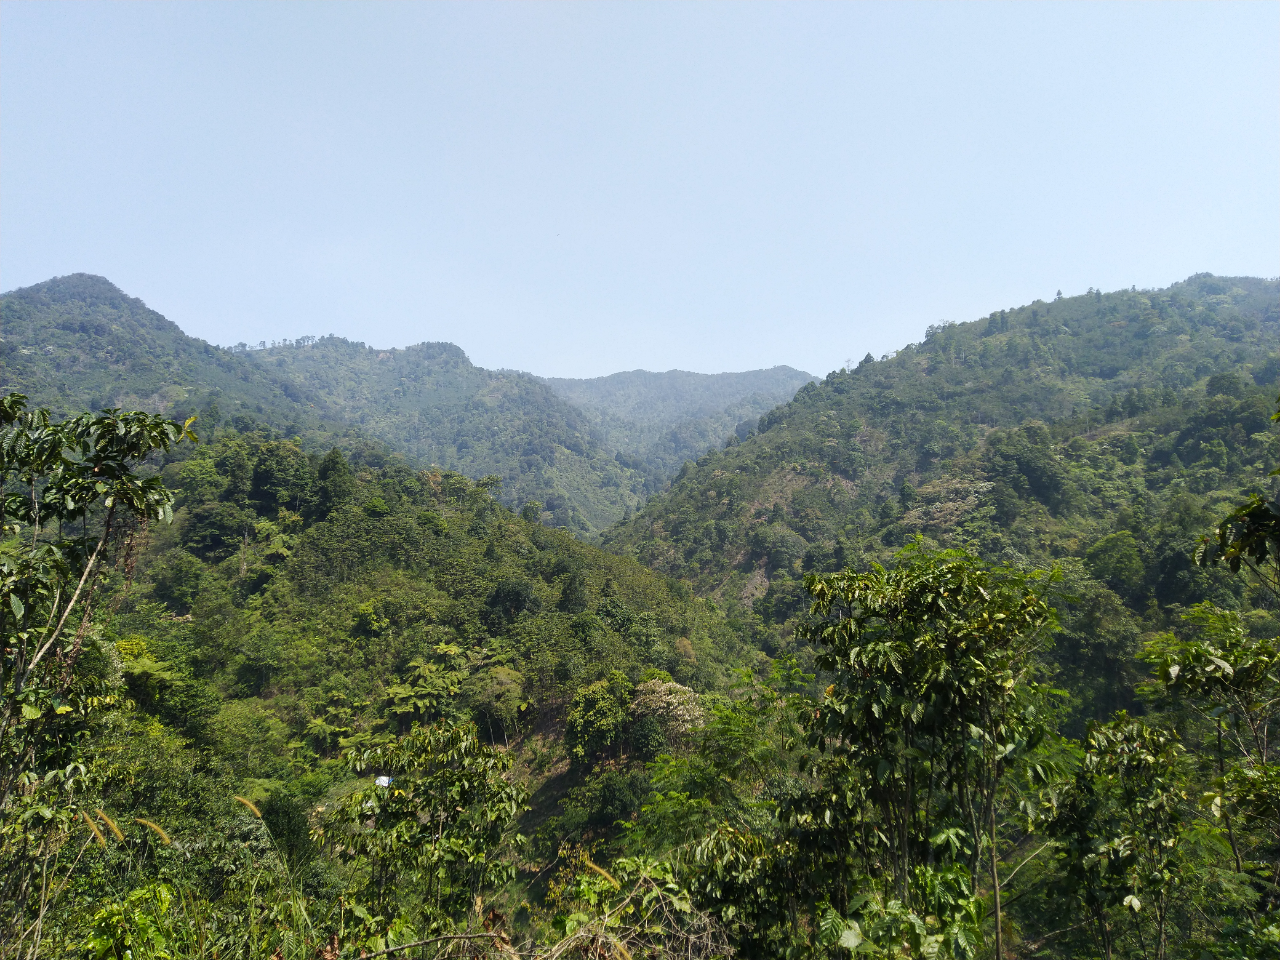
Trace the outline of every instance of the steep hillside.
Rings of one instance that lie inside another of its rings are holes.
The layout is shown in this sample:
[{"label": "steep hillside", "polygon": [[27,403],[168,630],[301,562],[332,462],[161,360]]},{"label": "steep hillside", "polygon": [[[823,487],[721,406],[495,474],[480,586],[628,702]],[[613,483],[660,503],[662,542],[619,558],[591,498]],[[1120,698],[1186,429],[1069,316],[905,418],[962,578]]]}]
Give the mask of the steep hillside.
[{"label": "steep hillside", "polygon": [[[315,466],[293,441],[258,430],[243,434],[230,432],[211,445],[182,449],[160,472],[177,494],[174,524],[159,529],[136,564],[135,583],[111,628],[119,635],[147,636],[148,652],[243,711],[285,722],[289,738],[310,738],[316,764],[336,754],[339,736],[378,739],[419,716],[429,718],[465,709],[489,710],[490,735],[500,740],[545,731],[579,690],[620,670],[633,679],[654,668],[702,690],[725,685],[730,667],[745,655],[721,614],[675,582],[540,523],[530,509],[516,515],[493,499],[491,486],[451,472],[415,471],[395,457],[373,467],[332,452]],[[219,721],[162,694],[154,706],[201,739],[217,736]],[[415,702],[405,690],[447,678],[445,699]],[[283,739],[268,766],[243,769],[244,777],[269,776],[289,758]],[[344,727],[318,736],[315,724],[342,715]],[[358,712],[337,706],[361,701]]]},{"label": "steep hillside", "polygon": [[296,425],[291,432],[317,427],[330,412],[324,396],[275,374],[272,370],[245,363],[242,357],[185,335],[177,325],[100,277],[77,273],[0,295],[0,376],[8,390],[19,391],[61,416],[110,406],[187,416],[204,409],[213,398],[220,398],[223,417],[250,415],[283,427]]},{"label": "steep hillside", "polygon": [[[1096,682],[1119,682],[1140,631],[1165,628],[1165,614],[1147,612],[1213,597],[1222,603],[1249,603],[1191,564],[1190,553],[1223,505],[1264,484],[1277,458],[1277,430],[1268,422],[1280,384],[1280,283],[1204,276],[1158,291],[1099,293],[1000,311],[978,321],[932,329],[925,342],[830,375],[760,419],[757,434],[702,457],[635,518],[608,533],[605,543],[669,574],[688,577],[702,594],[753,612],[765,646],[787,647],[794,619],[805,606],[802,573],[881,559],[917,535],[942,545],[970,545],[984,556],[1040,565],[1062,562],[1077,596],[1092,596],[1114,632],[1114,647],[1089,668]],[[1104,692],[1079,690],[1078,705]],[[1064,604],[1069,635],[1074,621],[1071,604]],[[1093,654],[1063,652],[1063,663]]]},{"label": "steep hillside", "polygon": [[[252,869],[264,852],[243,828],[246,808],[260,814],[316,902],[332,901],[337,862],[322,851],[308,836],[308,818],[330,817],[369,779],[349,762],[352,755],[393,744],[417,726],[461,724],[467,749],[449,763],[468,770],[485,757],[520,758],[503,823],[515,819],[534,842],[515,847],[531,880],[556,863],[560,847],[638,810],[648,782],[635,770],[605,774],[613,794],[585,786],[596,758],[615,761],[623,750],[638,764],[680,744],[681,728],[665,722],[662,697],[696,705],[699,692],[727,690],[733,667],[752,658],[722,614],[672,580],[543,525],[529,509],[518,516],[492,499],[491,485],[448,472],[412,470],[394,456],[375,468],[331,452],[316,466],[292,440],[258,429],[227,432],[212,444],[183,444],[158,457],[161,474],[177,494],[173,524],[160,524],[139,542],[125,576],[105,575],[98,627],[89,636],[84,670],[130,703],[93,730],[92,749],[109,758],[97,805],[115,811],[131,837],[137,823],[157,824],[183,858],[179,883],[225,905],[241,895],[230,879]],[[78,944],[101,916],[95,881],[72,884],[48,937]],[[253,909],[238,905],[201,928],[240,922]],[[163,851],[126,875],[170,869]]]},{"label": "steep hillside", "polygon": [[629,465],[648,473],[657,483],[667,480],[686,462],[719,445],[738,432],[748,431],[760,415],[792,398],[798,389],[816,377],[783,365],[772,369],[710,375],[676,370],[660,373],[638,370],[583,380],[552,378],[543,380],[558,394],[592,417],[606,447]]},{"label": "steep hillside", "polygon": [[448,343],[425,343],[402,349],[376,350],[338,338],[329,337],[240,354],[251,364],[297,384],[304,384],[324,397],[344,427],[383,442],[420,464],[438,464],[476,478],[494,474],[503,480],[502,499],[515,506],[534,500],[543,503],[550,521],[583,534],[603,528],[642,504],[646,491],[643,473],[623,464],[605,447],[588,417],[530,375],[508,371],[491,371],[472,365],[461,349]]},{"label": "steep hillside", "polygon": [[[1195,542],[1249,492],[1276,487],[1277,283],[1197,277],[1170,290],[1063,299],[931,331],[926,343],[830,376],[760,419],[757,433],[702,458],[635,520],[610,532],[611,554],[547,526],[532,503],[516,514],[493,499],[496,480],[415,468],[371,436],[316,458],[293,438],[237,415],[210,444],[147,442],[131,491],[175,491],[173,523],[118,524],[80,628],[6,704],[31,752],[14,749],[0,847],[13,931],[40,929],[49,955],[136,950],[135,955],[301,957],[396,953],[446,939],[505,956],[566,956],[612,943],[618,956],[840,956],[851,945],[973,960],[998,929],[1016,955],[1083,957],[1114,935],[1117,957],[1140,957],[1168,931],[1169,957],[1264,956],[1280,938],[1272,867],[1280,855],[1274,752],[1250,734],[1275,720],[1279,565],[1255,575],[1195,563]],[[31,650],[78,579],[74,568],[38,566],[52,544],[74,561],[76,537],[106,521],[105,505],[63,507],[66,490],[102,490],[82,460],[84,429],[108,464],[121,420],[50,431],[10,399],[2,412],[9,539],[0,544],[5,651]],[[405,422],[404,398],[433,391],[442,424],[466,425],[469,406],[520,402],[446,345],[384,353],[329,339],[242,357],[253,384],[312,382],[323,402],[388,412],[382,431]],[[1279,546],[1275,502],[1252,501],[1251,554],[1266,566]],[[51,845],[77,855],[51,900],[43,883]],[[827,606],[810,612],[801,574],[843,569],[809,584]],[[1120,849],[1096,900],[1098,850]],[[70,454],[49,474],[48,440]],[[133,425],[172,438],[180,424]],[[651,567],[695,578],[695,591]]]}]

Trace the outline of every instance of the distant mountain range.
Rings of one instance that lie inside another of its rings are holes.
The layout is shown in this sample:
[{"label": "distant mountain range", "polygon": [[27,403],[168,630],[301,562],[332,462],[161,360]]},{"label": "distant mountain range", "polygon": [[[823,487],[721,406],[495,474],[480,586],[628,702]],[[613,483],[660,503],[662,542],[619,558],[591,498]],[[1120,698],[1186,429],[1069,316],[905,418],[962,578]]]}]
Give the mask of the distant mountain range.
[{"label": "distant mountain range", "polygon": [[503,479],[502,499],[516,506],[535,499],[545,506],[548,521],[583,534],[599,531],[635,510],[689,459],[725,442],[744,421],[751,423],[814,378],[790,368],[717,375],[633,372],[592,380],[543,380],[525,373],[478,368],[452,343],[429,343],[382,351],[337,337],[308,338],[260,350],[227,350],[186,335],[177,325],[100,277],[77,273],[0,295],[0,377],[6,390],[16,390],[60,414],[112,406],[199,417],[198,432],[261,423],[287,435],[300,436],[313,451],[332,444],[352,450],[377,440],[415,464],[434,464],[475,477],[495,474]]},{"label": "distant mountain range", "polygon": [[[1215,462],[1219,468],[1261,455],[1264,465],[1274,431],[1266,424],[1280,386],[1280,281],[1199,275],[1161,290],[1097,292],[995,312],[977,321],[931,327],[925,340],[878,360],[868,355],[855,368],[833,372],[765,415],[744,442],[705,454],[630,522],[610,531],[609,540],[669,574],[689,578],[711,592],[732,591],[751,598],[779,574],[796,576],[807,554],[810,568],[848,547],[903,540],[918,532],[951,537],[969,521],[1010,515],[1017,507],[993,503],[1006,493],[1035,502],[1051,517],[1089,502],[1078,489],[1068,495],[1062,475],[1085,448],[1067,443],[1072,438],[1124,448],[1123,458],[1156,471],[1141,494],[1090,506],[1103,528],[1115,523],[1112,507],[1134,509],[1142,498],[1171,484],[1194,494],[1221,489],[1241,476],[1235,468],[1214,480],[1194,479],[1193,464]],[[1248,405],[1249,414],[1218,411],[1214,429],[1239,420],[1244,426],[1215,437],[1225,448],[1220,457],[1199,446],[1177,447],[1180,430],[1210,430],[1198,418],[1229,403]],[[1037,454],[998,447],[1006,432],[1028,427]],[[1041,530],[1018,549],[1042,554],[1049,534]],[[1022,528],[1031,512],[1023,509],[1021,523],[995,521],[1000,538]],[[925,509],[956,500],[953,510]]]}]

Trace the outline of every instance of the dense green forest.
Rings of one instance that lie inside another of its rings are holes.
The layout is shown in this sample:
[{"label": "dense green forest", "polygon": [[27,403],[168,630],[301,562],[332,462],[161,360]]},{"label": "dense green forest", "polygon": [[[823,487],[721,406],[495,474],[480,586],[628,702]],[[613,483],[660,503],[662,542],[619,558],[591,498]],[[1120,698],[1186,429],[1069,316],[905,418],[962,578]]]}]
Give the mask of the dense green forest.
[{"label": "dense green forest", "polygon": [[[1280,958],[1280,781],[1273,730],[1280,705],[1280,283],[1201,276],[1161,291],[1088,293],[931,330],[926,342],[827,376],[684,468],[670,487],[592,546],[559,527],[540,501],[503,496],[504,478],[422,468],[413,451],[372,431],[316,448],[328,434],[270,426],[266,416],[184,424],[144,412],[44,416],[15,396],[3,401],[0,629],[4,635],[0,879],[6,956],[335,958],[351,956]],[[259,350],[252,372],[302,366],[327,397],[351,388],[325,382],[321,351],[286,355]],[[366,352],[343,364],[398,364]]]},{"label": "dense green forest", "polygon": [[[335,444],[350,453],[372,440],[404,455],[410,463],[455,470],[474,477],[500,475],[504,502],[514,507],[533,499],[544,504],[547,522],[582,534],[598,531],[631,512],[664,485],[684,461],[722,443],[746,416],[752,419],[786,399],[810,377],[789,369],[700,377],[697,388],[671,391],[668,374],[641,390],[651,411],[640,423],[630,405],[636,396],[576,391],[574,381],[555,381],[555,389],[525,373],[479,369],[452,343],[425,343],[402,349],[378,350],[337,337],[299,336],[296,340],[222,349],[185,335],[178,326],[101,278],[78,273],[0,296],[0,381],[61,416],[104,407],[145,410],[181,419],[198,414],[203,432],[254,422],[300,440],[308,451],[322,453]],[[595,398],[587,410],[571,401],[578,394]]]},{"label": "dense green forest", "polygon": [[669,491],[653,499],[639,516],[608,533],[605,543],[671,575],[688,579],[700,594],[753,618],[767,650],[791,650],[794,621],[808,606],[803,575],[884,559],[917,536],[938,547],[962,546],[1020,568],[1059,566],[1065,579],[1060,645],[1076,647],[1063,668],[1083,684],[1072,701],[1085,717],[1099,696],[1111,707],[1131,706],[1135,645],[1143,632],[1167,629],[1186,607],[1205,600],[1254,608],[1251,616],[1268,617],[1240,581],[1196,568],[1190,559],[1196,542],[1230,503],[1277,484],[1267,474],[1280,458],[1280,441],[1269,419],[1280,382],[1280,286],[1277,282],[1200,276],[1162,291],[1097,293],[998,312],[976,322],[933,328],[925,342],[832,374],[760,419],[755,435],[689,464]]}]

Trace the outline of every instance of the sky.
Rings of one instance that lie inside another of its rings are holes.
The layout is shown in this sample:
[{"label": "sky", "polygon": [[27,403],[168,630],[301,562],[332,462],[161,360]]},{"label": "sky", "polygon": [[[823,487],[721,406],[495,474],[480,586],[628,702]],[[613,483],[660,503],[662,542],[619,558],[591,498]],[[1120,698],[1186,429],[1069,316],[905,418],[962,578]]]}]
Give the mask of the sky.
[{"label": "sky", "polygon": [[1280,4],[546,3],[79,3],[0,1],[0,291],[75,272],[99,273],[195,335],[220,345],[333,333],[384,348],[440,339],[460,345],[476,364],[589,378],[627,369],[725,371],[788,364],[817,374],[921,340],[927,326],[1091,288],[1160,287],[1195,273],[1280,275]]}]

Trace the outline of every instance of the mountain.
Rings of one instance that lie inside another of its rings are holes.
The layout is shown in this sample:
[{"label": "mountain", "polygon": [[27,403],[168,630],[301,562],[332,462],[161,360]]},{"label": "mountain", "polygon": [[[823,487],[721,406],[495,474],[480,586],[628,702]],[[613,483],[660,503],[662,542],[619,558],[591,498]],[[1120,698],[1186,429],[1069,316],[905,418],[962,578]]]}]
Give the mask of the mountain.
[{"label": "mountain", "polygon": [[280,426],[296,425],[297,430],[318,427],[327,408],[323,396],[247,362],[240,356],[184,334],[178,326],[100,277],[78,273],[0,295],[0,371],[7,389],[21,391],[59,416],[108,406],[190,416],[218,397],[225,416],[253,416]]},{"label": "mountain", "polygon": [[1094,699],[1119,707],[1132,699],[1135,639],[1144,631],[1165,629],[1177,610],[1204,599],[1249,607],[1248,597],[1190,561],[1194,546],[1229,502],[1277,482],[1266,475],[1280,457],[1280,440],[1270,419],[1280,385],[1280,282],[1199,275],[1163,290],[1100,292],[999,311],[974,322],[931,328],[924,342],[828,375],[760,419],[752,436],[702,456],[636,516],[608,532],[603,543],[662,572],[691,580],[697,592],[742,612],[770,653],[794,648],[793,626],[807,605],[802,574],[882,560],[916,536],[940,546],[969,546],[984,556],[1026,566],[1060,565],[1098,621],[1086,626],[1083,609],[1063,600],[1064,630],[1058,666],[1090,675],[1093,688],[1075,688],[1075,708],[1088,712]]},{"label": "mountain", "polygon": [[646,419],[643,430],[606,417],[600,404],[578,407],[573,396],[592,397],[592,390],[558,380],[555,387],[525,373],[487,370],[473,365],[458,346],[427,342],[402,349],[378,350],[337,337],[308,337],[258,350],[224,350],[183,334],[178,326],[101,278],[77,273],[0,296],[0,373],[6,385],[60,415],[109,406],[200,417],[198,429],[208,437],[220,428],[248,429],[260,422],[301,441],[317,455],[335,443],[351,452],[372,439],[418,464],[436,464],[477,478],[494,474],[503,480],[501,499],[511,505],[540,501],[547,521],[583,534],[598,531],[635,510],[649,494],[661,488],[683,461],[722,441],[738,421],[786,398],[806,375],[786,370],[699,378],[664,409],[665,419]]},{"label": "mountain", "polygon": [[785,365],[769,369],[712,375],[676,370],[659,373],[637,370],[591,379],[543,379],[556,393],[592,417],[605,446],[631,467],[645,471],[660,483],[676,473],[686,460],[694,459],[708,449],[723,444],[731,435],[751,429],[760,415],[792,398],[799,388],[818,378]]},{"label": "mountain", "polygon": [[[161,474],[176,493],[174,523],[158,530],[138,559],[135,586],[112,629],[121,637],[145,638],[147,656],[225,700],[220,716],[207,709],[217,698],[183,699],[172,687],[153,692],[153,704],[196,740],[215,744],[230,714],[289,715],[290,733],[248,762],[230,741],[221,746],[242,777],[284,777],[290,755],[284,740],[312,737],[320,759],[337,756],[340,734],[349,745],[407,726],[410,719],[435,719],[485,704],[491,736],[545,729],[580,689],[620,671],[635,678],[654,670],[706,690],[726,684],[732,666],[746,657],[741,639],[709,605],[691,597],[681,584],[540,523],[531,510],[515,514],[494,500],[489,486],[448,471],[415,471],[396,461],[377,467],[348,464],[339,452],[314,465],[294,442],[256,431],[226,434],[213,443],[174,448]],[[404,689],[439,681],[453,671],[445,699],[410,704]],[[316,735],[316,720],[342,726]]]},{"label": "mountain", "polygon": [[543,504],[551,522],[583,534],[601,529],[643,503],[646,479],[640,472],[619,462],[601,443],[588,417],[529,375],[510,371],[491,371],[472,365],[461,349],[448,343],[425,343],[401,349],[377,350],[339,338],[330,337],[242,353],[247,363],[323,396],[331,419],[353,435],[377,439],[415,463],[438,464],[476,478],[493,474],[503,479],[502,499],[513,506],[535,500]]}]

